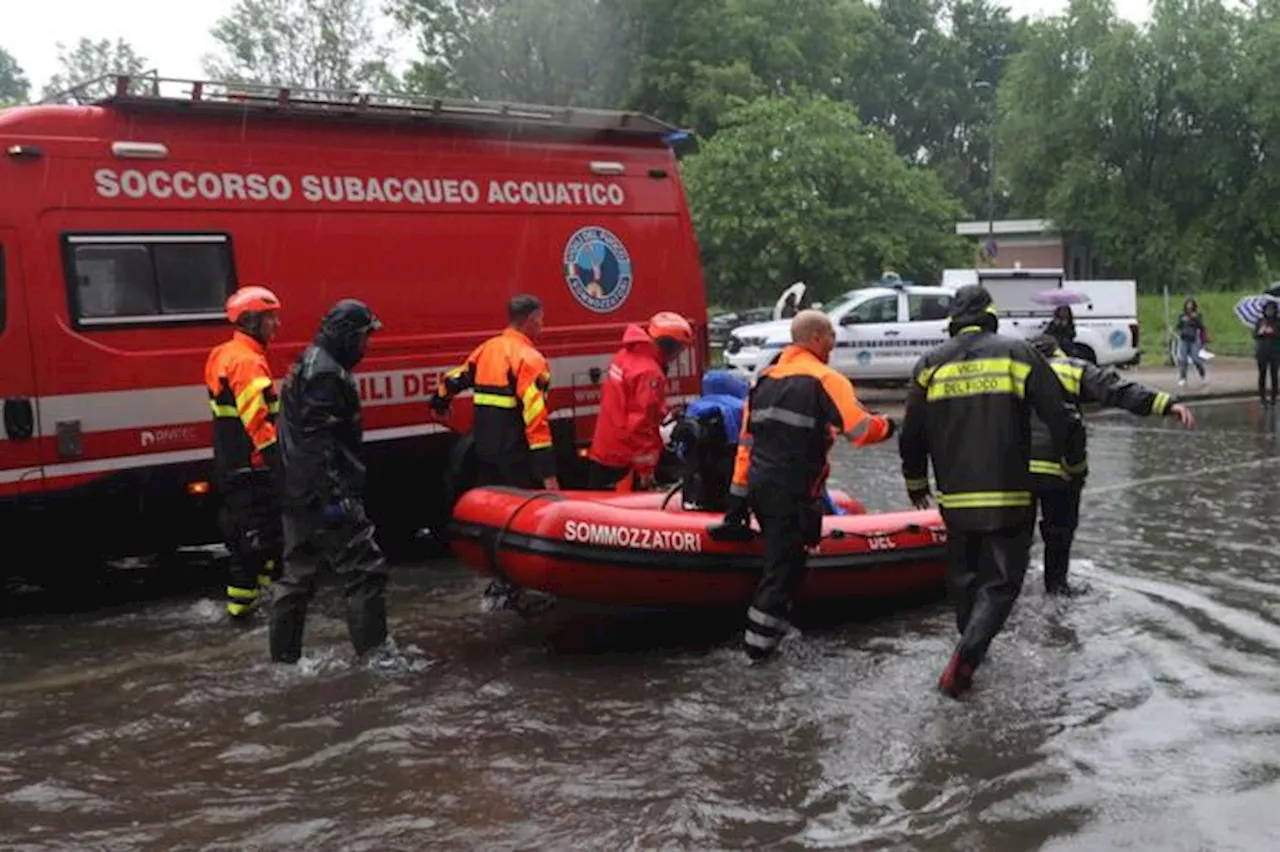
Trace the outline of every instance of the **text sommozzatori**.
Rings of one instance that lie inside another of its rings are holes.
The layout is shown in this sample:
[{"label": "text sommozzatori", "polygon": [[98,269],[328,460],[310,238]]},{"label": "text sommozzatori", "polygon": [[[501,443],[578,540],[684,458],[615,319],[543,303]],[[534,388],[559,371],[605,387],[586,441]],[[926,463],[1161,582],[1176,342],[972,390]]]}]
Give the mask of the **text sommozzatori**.
[{"label": "text sommozzatori", "polygon": [[564,540],[568,542],[578,542],[591,545],[665,551],[698,552],[702,550],[701,538],[697,533],[686,531],[676,531],[574,521],[568,521],[564,528]]},{"label": "text sommozzatori", "polygon": [[283,174],[151,169],[147,170],[99,168],[93,173],[97,193],[104,198],[201,201],[288,202],[300,199],[311,204],[376,204],[428,206],[443,205],[507,205],[577,207],[583,206],[620,207],[626,203],[626,192],[620,183],[600,181],[514,180],[399,176],[303,175],[295,179]]}]

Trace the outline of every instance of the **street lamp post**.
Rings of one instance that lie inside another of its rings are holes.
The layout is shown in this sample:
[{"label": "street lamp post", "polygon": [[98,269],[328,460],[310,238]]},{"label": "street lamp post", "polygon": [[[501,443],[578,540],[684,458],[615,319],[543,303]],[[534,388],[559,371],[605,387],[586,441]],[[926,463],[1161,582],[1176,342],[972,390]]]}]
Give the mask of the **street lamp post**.
[{"label": "street lamp post", "polygon": [[991,100],[988,153],[987,217],[988,221],[988,246],[994,244],[994,195],[996,140],[996,123],[997,117],[995,93],[995,87],[991,82],[984,80],[978,80],[973,83],[973,89],[984,89],[989,91]]}]

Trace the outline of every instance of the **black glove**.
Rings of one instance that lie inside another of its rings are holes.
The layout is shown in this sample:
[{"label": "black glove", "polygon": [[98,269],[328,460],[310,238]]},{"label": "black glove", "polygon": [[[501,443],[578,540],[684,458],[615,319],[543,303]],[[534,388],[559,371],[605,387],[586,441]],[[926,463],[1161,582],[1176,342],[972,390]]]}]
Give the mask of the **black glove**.
[{"label": "black glove", "polygon": [[887,430],[885,438],[887,440],[893,436],[898,431],[898,423],[894,418],[885,416],[885,418],[887,425]]},{"label": "black glove", "polygon": [[440,395],[438,391],[431,394],[427,401],[431,410],[438,414],[444,414],[449,411],[451,400]]},{"label": "black glove", "polygon": [[748,526],[750,518],[750,508],[746,496],[730,495],[726,507],[726,511],[723,522],[727,525]]}]

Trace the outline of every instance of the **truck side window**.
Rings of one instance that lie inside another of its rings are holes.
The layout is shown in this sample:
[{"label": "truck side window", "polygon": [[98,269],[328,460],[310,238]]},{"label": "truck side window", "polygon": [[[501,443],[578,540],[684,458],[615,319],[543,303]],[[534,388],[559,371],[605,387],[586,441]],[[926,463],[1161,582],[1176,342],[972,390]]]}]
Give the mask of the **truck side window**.
[{"label": "truck side window", "polygon": [[926,321],[947,319],[951,297],[944,295],[930,295],[908,294],[908,301],[909,321]]},{"label": "truck side window", "polygon": [[73,317],[80,326],[141,325],[157,322],[222,320],[225,300],[234,289],[234,274],[229,243],[224,235],[75,235],[66,237],[68,273]]},{"label": "truck side window", "polygon": [[75,247],[74,259],[80,319],[95,319],[154,315],[157,311],[155,276],[149,254],[145,246],[130,245],[84,246]]},{"label": "truck side window", "polygon": [[7,316],[6,307],[6,265],[4,247],[0,244],[0,335],[2,335],[6,327],[6,320]]}]

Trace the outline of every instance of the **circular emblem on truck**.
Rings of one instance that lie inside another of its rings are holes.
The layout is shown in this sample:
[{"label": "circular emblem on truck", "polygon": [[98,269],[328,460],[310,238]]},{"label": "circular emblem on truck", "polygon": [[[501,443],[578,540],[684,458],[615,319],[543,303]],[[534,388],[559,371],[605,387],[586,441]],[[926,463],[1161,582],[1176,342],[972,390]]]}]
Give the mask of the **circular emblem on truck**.
[{"label": "circular emblem on truck", "polygon": [[571,236],[566,244],[563,257],[565,279],[575,298],[585,307],[594,312],[607,313],[614,311],[624,303],[632,289],[633,273],[629,253],[620,239],[607,229],[592,226],[579,229]]},{"label": "circular emblem on truck", "polygon": [[862,350],[857,353],[856,358],[858,364],[863,365],[869,364],[872,358],[872,356],[870,352],[866,350]]},{"label": "circular emblem on truck", "polygon": [[1127,336],[1124,331],[1117,329],[1110,334],[1109,342],[1113,348],[1121,348],[1127,343]]}]

